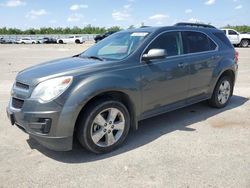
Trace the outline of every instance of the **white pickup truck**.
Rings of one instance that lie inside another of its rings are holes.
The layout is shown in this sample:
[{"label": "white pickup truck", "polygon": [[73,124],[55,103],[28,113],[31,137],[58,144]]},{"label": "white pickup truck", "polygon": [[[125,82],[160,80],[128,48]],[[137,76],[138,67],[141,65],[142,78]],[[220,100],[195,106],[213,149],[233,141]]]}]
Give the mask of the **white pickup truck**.
[{"label": "white pickup truck", "polygon": [[247,47],[250,45],[250,34],[242,34],[232,29],[222,29],[222,32],[223,30],[225,34],[229,39],[232,44],[236,46]]},{"label": "white pickup truck", "polygon": [[57,43],[63,44],[63,43],[67,44],[68,43],[74,43],[81,44],[85,42],[83,38],[84,37],[78,36],[70,36],[66,38],[63,38],[57,39]]}]

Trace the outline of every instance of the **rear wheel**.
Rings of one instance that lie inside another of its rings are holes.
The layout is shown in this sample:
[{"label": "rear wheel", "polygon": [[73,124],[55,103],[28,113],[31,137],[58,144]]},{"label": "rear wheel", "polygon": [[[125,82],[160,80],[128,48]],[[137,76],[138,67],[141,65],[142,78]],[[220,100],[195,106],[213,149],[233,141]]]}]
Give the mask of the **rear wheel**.
[{"label": "rear wheel", "polygon": [[95,153],[102,153],[109,152],[121,145],[127,136],[130,126],[130,116],[128,111],[126,107],[121,102],[117,101],[109,100],[104,101],[98,101],[89,106],[87,110],[82,114],[79,121],[78,130],[77,134],[79,142],[87,149]]},{"label": "rear wheel", "polygon": [[59,40],[59,44],[63,44],[63,40]]},{"label": "rear wheel", "polygon": [[78,39],[76,40],[75,41],[76,44],[80,44],[80,40]]},{"label": "rear wheel", "polygon": [[212,98],[208,101],[209,103],[212,107],[221,108],[225,107],[228,103],[232,95],[233,89],[233,83],[231,78],[227,76],[222,76],[217,83],[213,93]]},{"label": "rear wheel", "polygon": [[240,46],[245,47],[245,48],[249,46],[249,40],[245,39],[241,39],[243,40],[241,41]]}]

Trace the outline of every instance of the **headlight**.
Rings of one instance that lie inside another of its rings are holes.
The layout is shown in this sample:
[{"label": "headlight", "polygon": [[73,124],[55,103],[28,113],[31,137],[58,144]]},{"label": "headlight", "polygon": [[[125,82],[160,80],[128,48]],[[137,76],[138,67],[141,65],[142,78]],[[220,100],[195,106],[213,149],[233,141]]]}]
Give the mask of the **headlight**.
[{"label": "headlight", "polygon": [[48,102],[49,102],[58,97],[69,87],[72,82],[73,78],[72,76],[64,76],[66,77],[61,77],[48,80],[44,81],[37,85],[32,93],[31,98],[34,99],[38,99],[45,103]]}]

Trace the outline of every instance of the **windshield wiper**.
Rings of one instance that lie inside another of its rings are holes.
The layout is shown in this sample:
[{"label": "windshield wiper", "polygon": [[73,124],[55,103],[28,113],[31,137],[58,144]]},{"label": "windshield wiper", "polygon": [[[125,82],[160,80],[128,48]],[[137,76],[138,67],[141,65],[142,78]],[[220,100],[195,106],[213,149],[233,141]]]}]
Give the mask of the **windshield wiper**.
[{"label": "windshield wiper", "polygon": [[105,60],[104,59],[97,56],[90,56],[87,58],[96,59],[101,61]]},{"label": "windshield wiper", "polygon": [[79,57],[86,58],[94,59],[98,60],[103,61],[104,59],[97,56],[81,56]]}]

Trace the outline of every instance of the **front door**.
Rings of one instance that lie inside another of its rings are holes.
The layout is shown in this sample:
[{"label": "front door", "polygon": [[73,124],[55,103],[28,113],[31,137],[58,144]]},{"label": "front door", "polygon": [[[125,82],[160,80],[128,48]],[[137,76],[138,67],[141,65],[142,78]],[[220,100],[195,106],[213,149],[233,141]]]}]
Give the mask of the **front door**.
[{"label": "front door", "polygon": [[181,57],[183,50],[181,36],[181,32],[165,32],[156,38],[149,46],[144,53],[145,55],[151,49],[165,49],[167,54],[166,58],[151,60],[147,62],[142,62],[141,81],[142,93],[142,108],[145,116],[150,116],[150,113],[156,112],[157,109],[165,108],[167,105],[182,101],[184,103],[187,96],[188,82],[189,77],[188,76],[189,72],[186,59]]}]

